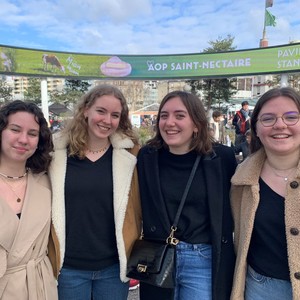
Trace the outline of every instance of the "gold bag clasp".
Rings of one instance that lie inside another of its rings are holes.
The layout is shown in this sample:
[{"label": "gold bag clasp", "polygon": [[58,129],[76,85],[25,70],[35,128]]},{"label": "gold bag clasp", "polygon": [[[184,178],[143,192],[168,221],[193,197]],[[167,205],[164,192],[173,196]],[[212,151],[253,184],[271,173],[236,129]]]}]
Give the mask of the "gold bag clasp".
[{"label": "gold bag clasp", "polygon": [[137,271],[140,273],[145,273],[147,269],[147,265],[139,264],[137,266]]}]

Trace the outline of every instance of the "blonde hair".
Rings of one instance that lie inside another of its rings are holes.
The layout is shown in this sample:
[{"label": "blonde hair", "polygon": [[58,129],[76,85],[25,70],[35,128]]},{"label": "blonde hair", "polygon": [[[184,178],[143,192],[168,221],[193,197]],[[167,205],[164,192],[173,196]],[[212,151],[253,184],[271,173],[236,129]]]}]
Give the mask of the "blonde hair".
[{"label": "blonde hair", "polygon": [[68,137],[69,144],[68,145],[69,155],[73,156],[76,155],[80,158],[85,158],[85,153],[86,147],[88,140],[88,124],[84,114],[86,109],[91,107],[98,98],[105,95],[112,95],[120,100],[121,105],[122,109],[121,113],[119,126],[117,130],[118,131],[132,139],[135,144],[139,143],[137,137],[133,129],[131,123],[129,119],[129,111],[126,100],[122,92],[117,88],[111,85],[103,84],[105,85],[98,85],[90,90],[84,95],[82,97],[76,108],[73,118],[69,122],[66,127],[65,131]]}]

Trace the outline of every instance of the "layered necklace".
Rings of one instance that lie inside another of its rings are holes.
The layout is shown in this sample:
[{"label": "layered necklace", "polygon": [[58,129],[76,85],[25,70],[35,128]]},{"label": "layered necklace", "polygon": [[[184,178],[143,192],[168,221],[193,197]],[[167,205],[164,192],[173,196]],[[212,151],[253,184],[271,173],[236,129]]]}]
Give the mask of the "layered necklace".
[{"label": "layered necklace", "polygon": [[[298,167],[295,167],[287,169],[281,170],[275,168],[271,166],[269,162],[267,160],[267,163],[271,169],[275,176],[276,176],[283,179],[286,183],[287,182],[289,178],[296,169]],[[291,171],[284,175],[279,174],[278,171],[289,171],[289,170]]]},{"label": "layered necklace", "polygon": [[[24,180],[28,173],[28,169],[26,169],[26,171],[23,175],[19,176],[11,176],[4,174],[0,172],[0,177],[2,180],[10,190],[15,196],[16,198],[16,202],[20,203],[22,201],[22,197],[20,196],[19,195],[17,191],[21,189],[21,187],[23,188],[25,182],[26,184],[26,180]],[[17,184],[13,184],[11,183],[19,183]]]}]

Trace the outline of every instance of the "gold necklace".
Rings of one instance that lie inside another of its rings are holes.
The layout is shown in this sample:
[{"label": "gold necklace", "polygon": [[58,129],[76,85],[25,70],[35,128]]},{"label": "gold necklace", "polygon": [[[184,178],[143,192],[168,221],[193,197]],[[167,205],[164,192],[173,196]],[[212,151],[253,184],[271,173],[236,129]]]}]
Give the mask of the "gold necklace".
[{"label": "gold necklace", "polygon": [[88,148],[87,147],[87,152],[94,154],[102,153],[106,151],[108,149],[109,145],[108,143],[106,146],[101,148],[97,150],[92,150]]},{"label": "gold necklace", "polygon": [[16,202],[20,203],[22,201],[21,197],[17,194],[16,190],[20,188],[24,183],[25,182],[26,184],[26,181],[23,180],[24,176],[22,176],[19,184],[15,187],[12,186],[5,177],[1,177],[2,181],[7,185],[16,197]]}]

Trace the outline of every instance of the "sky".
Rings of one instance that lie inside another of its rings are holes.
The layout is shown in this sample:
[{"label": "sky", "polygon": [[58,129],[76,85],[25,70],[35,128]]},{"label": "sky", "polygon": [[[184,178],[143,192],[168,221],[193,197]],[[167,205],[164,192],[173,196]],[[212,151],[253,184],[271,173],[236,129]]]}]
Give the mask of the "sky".
[{"label": "sky", "polygon": [[[42,50],[95,54],[126,54],[130,55],[173,54],[199,53],[210,46],[209,41],[225,38],[230,34],[234,39],[233,45],[238,50],[258,48],[263,33],[265,6],[265,0],[242,0],[238,1],[226,0],[25,0],[0,0],[0,45],[20,47]],[[300,0],[273,0],[273,6],[267,9],[276,17],[276,26],[266,26],[266,35],[270,46],[287,44],[291,41],[300,41],[300,17],[298,11],[300,4]]]}]

